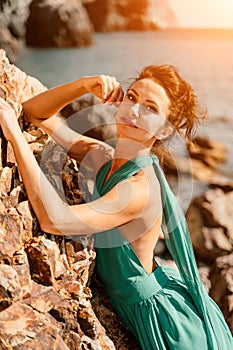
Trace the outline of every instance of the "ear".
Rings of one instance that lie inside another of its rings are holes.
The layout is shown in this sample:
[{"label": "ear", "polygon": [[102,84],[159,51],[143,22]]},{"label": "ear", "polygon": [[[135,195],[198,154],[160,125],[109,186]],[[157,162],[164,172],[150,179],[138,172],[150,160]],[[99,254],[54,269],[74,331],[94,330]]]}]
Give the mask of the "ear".
[{"label": "ear", "polygon": [[164,126],[158,130],[158,131],[155,136],[156,136],[156,139],[161,140],[163,140],[167,138],[173,134],[174,130],[171,126],[168,126],[166,125]]}]

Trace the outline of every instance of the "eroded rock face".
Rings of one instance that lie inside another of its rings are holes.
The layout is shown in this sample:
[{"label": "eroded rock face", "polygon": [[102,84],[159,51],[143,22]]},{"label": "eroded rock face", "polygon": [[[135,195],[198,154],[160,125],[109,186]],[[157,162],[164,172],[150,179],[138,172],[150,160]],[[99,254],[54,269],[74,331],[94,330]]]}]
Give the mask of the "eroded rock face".
[{"label": "eroded rock face", "polygon": [[[0,343],[2,349],[40,349],[45,348],[57,350],[89,348],[98,349],[114,349],[115,347],[97,318],[90,303],[91,292],[88,286],[95,256],[92,237],[85,237],[74,240],[48,235],[41,231],[38,223],[29,203],[11,150],[7,152],[9,146],[1,135],[0,160],[0,191],[1,195],[0,208]],[[46,147],[49,158],[43,164],[45,172],[59,192],[63,182],[64,186],[63,194],[71,204],[78,203],[82,200],[77,187],[77,176],[78,168],[62,149],[53,143],[43,131],[25,123],[21,116],[22,108],[20,103],[46,89],[39,81],[28,76],[17,68],[9,63],[4,51],[0,50],[0,89],[1,95],[14,109],[24,132],[25,137],[38,160],[42,157],[43,151]]]},{"label": "eroded rock face", "polygon": [[227,321],[231,331],[233,334],[233,253],[229,254],[231,255],[224,256],[217,258],[210,271],[210,280],[212,286],[210,292],[211,297],[217,302],[223,313]]},{"label": "eroded rock face", "polygon": [[225,193],[220,189],[214,189],[206,192],[205,194],[194,199],[187,212],[187,218],[194,247],[197,255],[205,262],[213,262],[217,257],[229,254],[233,248],[233,236],[232,232],[233,218],[233,191]]},{"label": "eroded rock face", "polygon": [[118,30],[152,30],[169,26],[173,26],[176,22],[175,17],[167,1],[155,0],[120,0],[95,0],[84,4],[87,10],[96,31],[99,32],[106,32]]},{"label": "eroded rock face", "polygon": [[30,6],[30,13],[26,27],[26,41],[27,45],[32,46],[47,47],[51,46],[64,47],[74,47],[89,46],[92,42],[92,37],[93,27],[85,8],[83,6],[81,0],[33,0]]},{"label": "eroded rock face", "polygon": [[6,51],[7,55],[11,62],[13,62],[16,60],[20,47],[25,35],[25,25],[27,18],[29,14],[29,5],[32,0],[1,0],[0,5],[0,47]]}]

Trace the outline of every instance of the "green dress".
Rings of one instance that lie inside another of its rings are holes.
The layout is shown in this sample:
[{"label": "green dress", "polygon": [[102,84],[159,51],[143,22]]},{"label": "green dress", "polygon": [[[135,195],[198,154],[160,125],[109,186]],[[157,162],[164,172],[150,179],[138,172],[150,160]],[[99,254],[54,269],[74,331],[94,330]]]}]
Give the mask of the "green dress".
[{"label": "green dress", "polygon": [[233,350],[233,339],[222,314],[215,302],[208,296],[199,277],[192,246],[184,214],[178,205],[177,201],[168,184],[156,156],[139,156],[127,162],[109,177],[104,185],[104,181],[111,165],[111,161],[105,163],[97,175],[93,200],[106,193],[119,182],[132,176],[145,167],[152,165],[161,186],[163,209],[163,230],[166,244],[178,268],[179,272],[167,266],[159,265],[150,275],[146,272],[131,245],[125,240],[117,229],[110,230],[99,233],[95,235],[96,251],[96,269],[105,286],[113,306],[138,340],[143,350],[166,350],[170,349],[183,350]]}]

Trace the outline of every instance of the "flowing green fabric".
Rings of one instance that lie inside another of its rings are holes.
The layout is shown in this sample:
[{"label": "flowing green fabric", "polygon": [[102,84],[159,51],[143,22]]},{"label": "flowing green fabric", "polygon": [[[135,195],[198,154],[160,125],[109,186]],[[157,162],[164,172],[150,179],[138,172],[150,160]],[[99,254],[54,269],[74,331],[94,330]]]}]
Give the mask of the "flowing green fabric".
[{"label": "flowing green fabric", "polygon": [[108,180],[104,183],[107,174],[111,166],[111,161],[105,163],[97,175],[93,199],[102,196],[118,183],[132,176],[142,169],[147,166],[153,166],[161,188],[163,211],[163,230],[166,244],[178,268],[179,272],[167,266],[159,265],[150,275],[146,272],[132,247],[120,233],[117,229],[109,230],[96,234],[95,241],[97,257],[96,262],[96,269],[105,286],[113,306],[138,340],[143,350],[166,350],[170,349],[185,350],[189,349],[196,350],[233,350],[233,339],[222,314],[215,302],[208,296],[200,279],[184,214],[168,184],[156,156],[151,155],[135,158],[127,162],[111,175]]}]

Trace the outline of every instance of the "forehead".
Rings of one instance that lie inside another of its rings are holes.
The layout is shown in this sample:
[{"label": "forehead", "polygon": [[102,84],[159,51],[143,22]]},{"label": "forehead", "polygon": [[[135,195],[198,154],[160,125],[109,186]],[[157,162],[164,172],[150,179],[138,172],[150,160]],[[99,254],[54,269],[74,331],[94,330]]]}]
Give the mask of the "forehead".
[{"label": "forehead", "polygon": [[163,87],[159,84],[150,79],[146,78],[136,81],[130,86],[129,90],[133,89],[139,96],[141,99],[148,100],[156,101],[161,100],[165,102],[165,103],[169,103],[169,99]]}]

